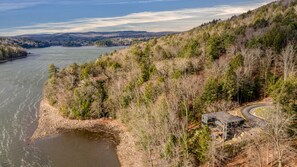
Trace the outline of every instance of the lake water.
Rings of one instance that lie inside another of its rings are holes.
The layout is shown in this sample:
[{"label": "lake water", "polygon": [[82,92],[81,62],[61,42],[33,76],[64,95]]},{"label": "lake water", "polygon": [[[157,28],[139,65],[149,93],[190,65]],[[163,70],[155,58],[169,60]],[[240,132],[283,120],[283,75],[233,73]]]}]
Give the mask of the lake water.
[{"label": "lake water", "polygon": [[79,64],[94,60],[101,54],[110,52],[120,47],[105,48],[91,47],[70,48],[60,47],[52,47],[40,49],[31,49],[27,51],[31,53],[27,58],[8,62],[4,64],[0,64],[0,167],[36,167],[40,166],[67,167],[106,167],[115,167],[120,166],[116,153],[116,145],[99,135],[86,132],[75,132],[67,133],[37,141],[33,144],[29,142],[30,138],[37,126],[38,120],[38,110],[40,101],[42,97],[42,92],[43,86],[47,78],[48,65],[52,63],[59,67],[64,67],[75,62]]}]

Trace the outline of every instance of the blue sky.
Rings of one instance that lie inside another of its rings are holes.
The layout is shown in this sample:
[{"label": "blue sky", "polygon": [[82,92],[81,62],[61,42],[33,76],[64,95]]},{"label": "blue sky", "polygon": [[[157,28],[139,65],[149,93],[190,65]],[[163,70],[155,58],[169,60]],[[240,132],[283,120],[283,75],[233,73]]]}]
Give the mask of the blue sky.
[{"label": "blue sky", "polygon": [[185,31],[216,18],[225,19],[233,15],[245,12],[270,2],[273,0],[0,0],[0,36],[6,36],[26,34],[45,33],[79,32],[96,31],[116,31],[129,30],[160,31]]}]

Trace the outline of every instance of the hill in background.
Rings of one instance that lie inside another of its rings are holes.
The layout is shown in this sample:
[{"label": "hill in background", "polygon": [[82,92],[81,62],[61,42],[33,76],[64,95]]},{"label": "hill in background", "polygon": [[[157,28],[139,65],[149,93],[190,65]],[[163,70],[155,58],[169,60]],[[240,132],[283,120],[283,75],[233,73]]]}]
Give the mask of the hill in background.
[{"label": "hill in background", "polygon": [[173,32],[156,32],[134,31],[121,31],[117,32],[96,32],[74,33],[69,33],[47,34],[40,34],[24,35],[18,36],[11,38],[12,42],[21,46],[25,48],[38,47],[59,46],[63,46],[74,47],[83,46],[96,45],[105,47],[114,46],[127,46],[140,41],[145,41],[152,38],[164,36],[168,34],[173,34]]},{"label": "hill in background", "polygon": [[[147,42],[136,44],[126,49],[117,51],[109,55],[103,55],[93,62],[81,65],[73,64],[64,69],[58,70],[54,65],[50,65],[50,77],[45,87],[45,95],[51,104],[60,109],[61,114],[72,119],[115,118],[127,125],[138,141],[138,145],[146,154],[146,163],[150,165],[169,166],[197,166],[209,161],[218,166],[225,165],[238,154],[245,149],[246,144],[242,143],[238,145],[218,149],[219,155],[213,156],[207,129],[200,127],[201,114],[209,112],[224,111],[226,112],[246,103],[273,96],[275,102],[281,106],[282,112],[291,115],[295,115],[297,111],[296,43],[297,39],[297,8],[296,1],[285,0],[272,3],[224,21],[216,20],[186,32],[152,39]],[[246,164],[254,160],[252,155],[244,158]],[[287,163],[291,162],[278,159],[271,161],[272,165],[278,162]],[[283,149],[283,155],[288,155],[288,149]],[[267,143],[272,142],[268,138],[262,138]],[[271,155],[277,152],[272,148]],[[290,144],[288,148],[294,148]]]}]

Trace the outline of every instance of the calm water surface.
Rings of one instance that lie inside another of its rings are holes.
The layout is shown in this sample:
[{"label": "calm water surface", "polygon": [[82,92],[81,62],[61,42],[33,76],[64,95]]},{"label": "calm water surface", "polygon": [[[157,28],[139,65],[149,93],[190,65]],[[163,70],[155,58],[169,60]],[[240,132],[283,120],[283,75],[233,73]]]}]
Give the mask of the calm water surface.
[{"label": "calm water surface", "polygon": [[119,166],[119,162],[116,153],[114,144],[103,137],[85,132],[76,132],[66,133],[61,135],[48,138],[38,141],[34,144],[30,144],[28,139],[30,138],[37,126],[38,118],[38,109],[42,93],[42,87],[47,78],[47,73],[48,65],[52,63],[59,67],[64,67],[75,62],[78,63],[84,63],[96,59],[100,54],[111,52],[119,47],[108,48],[86,47],[75,48],[53,47],[41,49],[31,49],[27,51],[31,53],[27,58],[5,63],[0,65],[0,167],[36,167],[40,166],[67,167],[106,167],[115,167]]}]

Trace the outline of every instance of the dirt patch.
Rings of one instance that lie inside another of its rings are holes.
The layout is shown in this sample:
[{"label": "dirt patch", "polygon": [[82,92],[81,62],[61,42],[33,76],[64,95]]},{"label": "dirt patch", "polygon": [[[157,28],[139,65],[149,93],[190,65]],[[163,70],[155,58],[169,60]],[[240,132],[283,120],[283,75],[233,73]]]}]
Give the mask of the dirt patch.
[{"label": "dirt patch", "polygon": [[143,155],[142,155],[141,151],[137,149],[134,138],[121,123],[115,120],[104,119],[86,120],[72,120],[62,117],[57,109],[50,105],[46,99],[42,100],[40,105],[38,126],[36,130],[31,138],[32,141],[45,137],[58,134],[59,133],[72,130],[86,130],[91,132],[102,133],[112,136],[115,141],[117,145],[117,154],[122,167],[140,167],[145,166],[142,160]]}]

